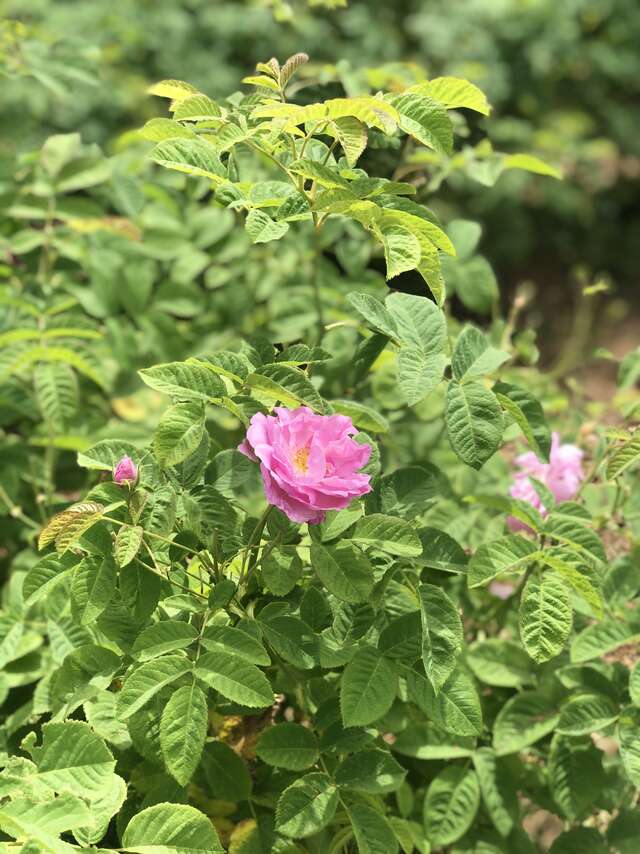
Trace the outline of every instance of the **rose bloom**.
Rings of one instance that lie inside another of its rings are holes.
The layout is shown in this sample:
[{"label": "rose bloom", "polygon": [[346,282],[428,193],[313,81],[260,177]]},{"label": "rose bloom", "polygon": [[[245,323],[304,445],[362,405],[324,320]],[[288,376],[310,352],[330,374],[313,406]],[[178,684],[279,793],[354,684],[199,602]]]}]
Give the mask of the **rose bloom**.
[{"label": "rose bloom", "polygon": [[[547,516],[547,511],[529,478],[532,477],[546,485],[558,502],[570,500],[575,497],[584,478],[582,466],[583,452],[574,444],[561,444],[559,433],[553,432],[549,463],[544,463],[531,451],[517,457],[515,461],[520,470],[516,472],[514,481],[509,494],[514,498],[526,501],[539,511],[543,516]],[[529,530],[528,525],[510,516],[507,523],[512,530]]]},{"label": "rose bloom", "polygon": [[119,484],[133,482],[137,481],[138,475],[138,468],[131,458],[126,455],[119,460],[114,469],[113,476],[114,481]]},{"label": "rose bloom", "polygon": [[273,415],[254,414],[245,439],[237,448],[250,459],[259,462],[267,500],[282,511],[294,522],[316,524],[323,521],[327,511],[344,509],[356,498],[370,492],[370,476],[358,472],[369,460],[371,453],[370,445],[357,443],[352,437],[357,431],[350,418],[342,415],[320,415],[304,406],[292,410],[282,407],[276,407]]}]

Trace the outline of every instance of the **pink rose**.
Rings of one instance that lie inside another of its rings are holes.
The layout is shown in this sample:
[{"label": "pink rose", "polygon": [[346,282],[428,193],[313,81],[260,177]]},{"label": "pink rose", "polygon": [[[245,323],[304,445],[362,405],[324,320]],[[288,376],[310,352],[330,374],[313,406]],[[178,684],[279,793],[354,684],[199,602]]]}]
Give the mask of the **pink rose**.
[{"label": "pink rose", "polygon": [[116,465],[114,470],[113,477],[114,481],[119,484],[133,482],[137,481],[138,475],[138,469],[132,459],[125,454]]},{"label": "pink rose", "polygon": [[371,454],[371,446],[357,443],[352,437],[357,431],[350,418],[342,415],[318,415],[305,406],[293,410],[276,406],[274,415],[255,414],[252,418],[245,439],[237,448],[253,461],[259,461],[267,500],[281,510],[294,522],[316,524],[323,521],[328,510],[339,510],[347,507],[352,500],[370,491],[369,475],[358,473],[359,469],[367,463]]},{"label": "pink rose", "polygon": [[[558,502],[570,500],[575,497],[584,478],[582,463],[583,452],[573,444],[560,444],[560,436],[555,431],[552,435],[552,442],[549,463],[544,463],[531,451],[516,457],[516,463],[520,470],[516,472],[514,482],[510,490],[510,496],[525,501],[538,510],[543,516],[547,516],[547,511],[529,478],[533,477],[546,485]],[[507,523],[512,530],[529,530],[528,525],[513,517],[509,517]]]}]

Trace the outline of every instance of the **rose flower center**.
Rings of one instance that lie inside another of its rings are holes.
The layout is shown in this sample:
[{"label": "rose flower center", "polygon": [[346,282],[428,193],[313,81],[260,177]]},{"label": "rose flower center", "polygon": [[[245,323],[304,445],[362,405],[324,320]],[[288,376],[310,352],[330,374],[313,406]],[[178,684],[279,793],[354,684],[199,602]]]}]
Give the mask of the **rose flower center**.
[{"label": "rose flower center", "polygon": [[306,474],[308,469],[308,459],[310,452],[310,447],[301,447],[296,450],[293,455],[293,464],[297,471],[302,474]]}]

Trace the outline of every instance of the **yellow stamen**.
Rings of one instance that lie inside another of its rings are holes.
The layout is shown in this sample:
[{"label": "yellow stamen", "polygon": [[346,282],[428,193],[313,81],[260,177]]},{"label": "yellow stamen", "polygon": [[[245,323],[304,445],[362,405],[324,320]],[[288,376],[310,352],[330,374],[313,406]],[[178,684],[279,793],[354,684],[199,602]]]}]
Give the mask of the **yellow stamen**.
[{"label": "yellow stamen", "polygon": [[299,473],[306,474],[308,467],[308,459],[310,451],[310,447],[301,447],[296,450],[293,455],[293,464]]}]

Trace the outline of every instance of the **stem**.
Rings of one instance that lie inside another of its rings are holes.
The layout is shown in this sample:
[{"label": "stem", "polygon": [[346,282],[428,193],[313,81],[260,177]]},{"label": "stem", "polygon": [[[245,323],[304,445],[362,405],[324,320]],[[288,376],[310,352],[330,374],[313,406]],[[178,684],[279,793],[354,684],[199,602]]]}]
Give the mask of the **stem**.
[{"label": "stem", "polygon": [[[238,586],[247,579],[257,562],[259,549],[258,549],[267,520],[274,506],[269,504],[258,521],[250,537],[248,547],[248,552],[245,558],[238,583]],[[255,551],[250,550],[255,546]]]},{"label": "stem", "polygon": [[0,485],[0,498],[5,502],[9,509],[9,515],[14,518],[18,518],[26,524],[37,530],[41,527],[39,524],[24,513],[19,505],[15,504],[2,485]]}]

